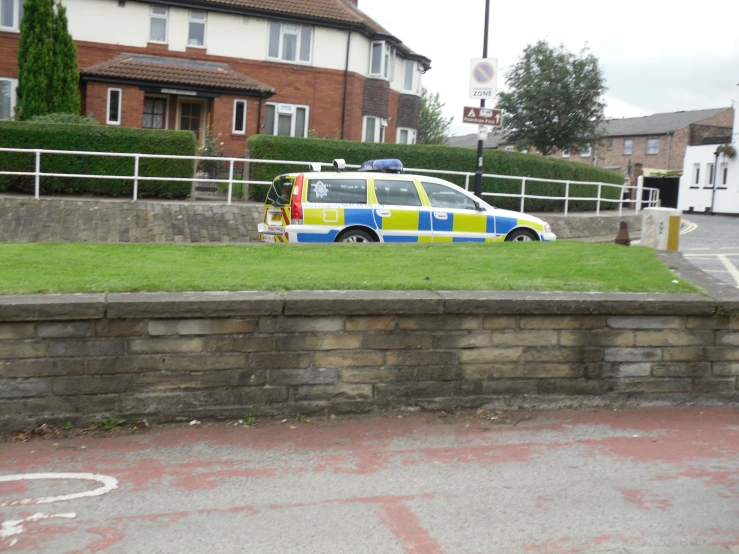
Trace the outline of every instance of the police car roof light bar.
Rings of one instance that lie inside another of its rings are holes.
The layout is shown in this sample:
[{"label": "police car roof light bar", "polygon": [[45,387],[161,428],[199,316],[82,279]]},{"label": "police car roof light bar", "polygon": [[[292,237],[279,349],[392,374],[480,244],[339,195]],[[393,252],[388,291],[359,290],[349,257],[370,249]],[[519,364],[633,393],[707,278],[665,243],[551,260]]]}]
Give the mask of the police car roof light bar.
[{"label": "police car roof light bar", "polygon": [[394,173],[403,173],[404,170],[402,162],[398,159],[380,159],[378,160],[372,160],[366,161],[360,166],[360,171],[369,172]]}]

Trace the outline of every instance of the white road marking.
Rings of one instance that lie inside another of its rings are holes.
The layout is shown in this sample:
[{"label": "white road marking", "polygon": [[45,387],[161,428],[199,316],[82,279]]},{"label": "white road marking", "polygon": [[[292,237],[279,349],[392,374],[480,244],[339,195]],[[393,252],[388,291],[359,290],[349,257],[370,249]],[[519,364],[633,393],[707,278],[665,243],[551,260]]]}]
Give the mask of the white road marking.
[{"label": "white road marking", "polygon": [[88,473],[31,473],[25,474],[0,476],[0,483],[9,482],[31,480],[58,479],[78,480],[97,481],[103,485],[95,489],[53,497],[28,498],[19,500],[6,501],[0,502],[0,507],[45,504],[82,498],[100,496],[118,488],[118,480],[110,476]]},{"label": "white road marking", "polygon": [[680,230],[680,235],[688,234],[689,233],[694,231],[698,228],[698,224],[684,219],[682,223],[685,225],[685,228]]},{"label": "white road marking", "polygon": [[688,251],[692,251],[705,250],[709,250],[712,248],[706,247],[701,247],[699,248],[688,248],[683,250]]},{"label": "white road marking", "polygon": [[0,539],[10,539],[6,544],[10,547],[14,546],[18,541],[17,536],[22,534],[24,530],[23,523],[32,522],[55,518],[72,519],[77,517],[77,513],[48,514],[39,512],[23,519],[17,520],[11,520],[5,521],[0,524]]},{"label": "white road marking", "polygon": [[739,287],[739,269],[737,269],[725,255],[718,255],[717,259],[722,262]]}]

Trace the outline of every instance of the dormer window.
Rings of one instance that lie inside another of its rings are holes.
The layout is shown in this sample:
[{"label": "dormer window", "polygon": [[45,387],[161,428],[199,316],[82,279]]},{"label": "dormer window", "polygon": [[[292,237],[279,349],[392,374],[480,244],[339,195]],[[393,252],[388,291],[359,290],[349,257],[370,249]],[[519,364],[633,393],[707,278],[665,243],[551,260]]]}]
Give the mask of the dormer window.
[{"label": "dormer window", "polygon": [[300,63],[311,63],[311,58],[313,28],[309,26],[276,22],[270,22],[269,43],[268,58],[284,61]]},{"label": "dormer window", "polygon": [[390,80],[393,67],[392,61],[394,56],[394,52],[390,45],[383,41],[374,41],[371,43],[369,75],[373,77],[379,77]]}]

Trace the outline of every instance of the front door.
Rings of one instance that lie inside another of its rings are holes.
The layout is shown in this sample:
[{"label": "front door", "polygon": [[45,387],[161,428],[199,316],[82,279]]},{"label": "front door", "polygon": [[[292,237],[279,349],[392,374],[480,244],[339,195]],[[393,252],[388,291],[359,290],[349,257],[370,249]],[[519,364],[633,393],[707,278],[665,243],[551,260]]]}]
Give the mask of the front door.
[{"label": "front door", "polygon": [[197,137],[198,144],[203,144],[203,134],[205,119],[205,104],[203,101],[189,100],[180,100],[179,105],[179,129],[193,131]]}]

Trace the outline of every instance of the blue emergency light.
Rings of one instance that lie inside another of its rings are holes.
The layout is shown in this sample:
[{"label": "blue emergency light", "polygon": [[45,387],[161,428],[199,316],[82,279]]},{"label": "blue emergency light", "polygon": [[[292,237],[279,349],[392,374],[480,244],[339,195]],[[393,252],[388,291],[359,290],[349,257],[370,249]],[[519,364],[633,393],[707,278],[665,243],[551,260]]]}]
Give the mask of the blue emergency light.
[{"label": "blue emergency light", "polygon": [[396,173],[403,173],[404,168],[402,162],[398,159],[381,159],[366,161],[360,166],[360,171],[367,172]]}]

